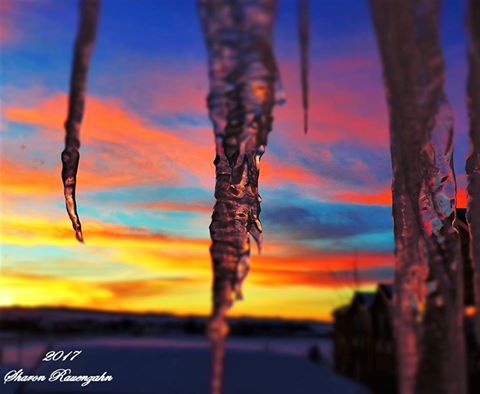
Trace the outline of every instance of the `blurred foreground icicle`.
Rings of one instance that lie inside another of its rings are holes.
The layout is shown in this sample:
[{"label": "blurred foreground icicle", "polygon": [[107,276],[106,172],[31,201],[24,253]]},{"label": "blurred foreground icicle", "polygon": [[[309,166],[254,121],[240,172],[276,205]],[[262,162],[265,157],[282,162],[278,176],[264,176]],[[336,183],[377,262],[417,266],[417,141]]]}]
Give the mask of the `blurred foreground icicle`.
[{"label": "blurred foreground icicle", "polygon": [[467,86],[468,102],[468,108],[470,123],[470,135],[471,149],[467,160],[466,169],[468,180],[468,219],[471,237],[470,248],[471,259],[475,275],[475,301],[477,310],[476,321],[476,333],[477,343],[480,344],[480,2],[477,0],[470,0],[469,11],[469,27],[470,39],[468,56],[469,66],[469,70]]},{"label": "blurred foreground icicle", "polygon": [[216,149],[215,167],[216,171],[215,203],[210,230],[212,240],[211,253],[214,273],[212,318],[209,329],[213,352],[212,394],[222,393],[222,382],[225,339],[228,332],[226,315],[233,302],[233,298],[242,299],[241,285],[249,271],[250,235],[254,238],[260,251],[262,244],[262,226],[259,219],[261,199],[258,190],[259,164],[267,142],[267,137],[272,125],[272,111],[275,103],[279,101],[280,83],[273,52],[273,32],[276,4],[276,0],[247,0],[237,1],[215,0],[200,0],[199,5],[207,46],[209,61],[210,93],[208,97],[209,114],[214,126]]},{"label": "blurred foreground icicle", "polygon": [[76,39],[70,84],[70,92],[67,119],[65,123],[66,136],[65,143],[65,148],[61,155],[62,165],[62,179],[64,186],[64,193],[67,211],[69,216],[78,241],[83,242],[83,236],[81,228],[81,224],[78,216],[75,196],[76,184],[76,178],[79,161],[80,135],[80,128],[84,113],[87,83],[87,76],[91,57],[95,43],[100,4],[100,0],[80,0],[80,17],[78,33]]},{"label": "blurred foreground icicle", "polygon": [[396,259],[394,317],[398,355],[400,394],[433,393],[464,394],[466,389],[465,351],[463,325],[463,289],[462,262],[458,236],[451,225],[455,217],[456,199],[456,185],[452,162],[453,148],[453,120],[449,104],[444,92],[444,66],[439,37],[440,2],[436,0],[370,0],[382,60],[390,114],[390,131],[393,174],[393,210],[396,247]]},{"label": "blurred foreground icicle", "polygon": [[304,124],[304,133],[307,135],[309,119],[308,121],[309,98],[309,54],[310,38],[309,7],[309,0],[299,0],[299,33],[300,43],[301,65],[302,100]]}]

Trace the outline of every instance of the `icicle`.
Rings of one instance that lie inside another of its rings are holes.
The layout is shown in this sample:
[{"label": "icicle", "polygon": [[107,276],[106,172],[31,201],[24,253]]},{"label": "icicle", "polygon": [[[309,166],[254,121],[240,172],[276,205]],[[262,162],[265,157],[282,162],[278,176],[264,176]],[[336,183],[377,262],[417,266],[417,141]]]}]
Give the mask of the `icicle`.
[{"label": "icicle", "polygon": [[301,72],[302,94],[302,100],[304,120],[304,133],[307,134],[308,128],[309,87],[308,79],[309,69],[309,47],[310,43],[309,24],[309,0],[299,0],[299,33],[301,53]]},{"label": "icicle", "polygon": [[382,60],[390,114],[390,129],[393,176],[393,211],[396,246],[396,258],[394,318],[397,342],[400,394],[429,392],[455,394],[466,393],[465,352],[463,329],[463,281],[459,239],[452,225],[455,216],[456,200],[456,185],[453,167],[453,118],[444,91],[444,66],[439,37],[440,0],[370,0]]},{"label": "icicle", "polygon": [[470,135],[471,149],[467,159],[466,168],[468,183],[468,219],[471,237],[470,242],[470,254],[474,272],[475,288],[475,300],[477,312],[476,317],[476,331],[477,343],[480,344],[480,2],[476,0],[470,0],[469,11],[469,26],[470,42],[468,55],[469,65],[469,70],[467,86],[468,100],[468,108],[470,123]]},{"label": "icicle", "polygon": [[87,81],[87,76],[91,57],[95,42],[98,20],[100,4],[100,0],[80,0],[80,17],[79,28],[75,46],[73,65],[70,84],[70,93],[67,119],[65,123],[66,136],[65,143],[65,148],[61,155],[61,159],[63,164],[62,175],[66,208],[78,241],[83,243],[83,237],[80,220],[78,215],[75,196],[76,184],[76,178],[79,161],[80,135],[80,129],[84,111],[86,95]]},{"label": "icicle", "polygon": [[276,5],[276,0],[229,1],[219,0],[200,0],[199,4],[209,58],[210,92],[208,99],[209,112],[214,128],[216,147],[216,157],[214,162],[216,169],[215,203],[210,230],[212,240],[211,253],[214,273],[212,318],[209,329],[213,350],[212,394],[221,394],[225,340],[228,330],[226,315],[232,304],[235,295],[238,300],[242,298],[241,286],[249,270],[250,237],[254,238],[260,250],[262,241],[262,227],[260,221],[260,197],[258,193],[258,183],[260,159],[265,150],[268,134],[271,130],[273,105],[284,99],[278,90],[281,86],[272,48],[274,16]]}]

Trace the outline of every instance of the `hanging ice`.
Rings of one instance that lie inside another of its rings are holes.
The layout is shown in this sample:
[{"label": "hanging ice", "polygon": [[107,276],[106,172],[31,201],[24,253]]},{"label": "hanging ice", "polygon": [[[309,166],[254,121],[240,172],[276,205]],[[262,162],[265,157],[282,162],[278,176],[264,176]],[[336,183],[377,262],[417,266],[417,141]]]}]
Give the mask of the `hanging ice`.
[{"label": "hanging ice", "polygon": [[455,216],[456,200],[456,184],[453,169],[453,120],[449,104],[444,92],[444,66],[439,37],[440,2],[436,0],[370,0],[382,60],[390,114],[390,131],[393,174],[393,210],[396,247],[395,298],[394,313],[401,394],[434,392],[439,393],[460,394],[466,392],[465,353],[463,330],[463,287],[462,264],[458,237],[452,225]]},{"label": "hanging ice", "polygon": [[67,211],[69,216],[78,241],[83,242],[83,237],[80,220],[78,215],[75,196],[77,171],[79,163],[80,133],[80,128],[84,113],[87,83],[87,76],[91,57],[95,42],[100,4],[100,0],[80,0],[80,17],[79,28],[75,45],[73,64],[70,85],[70,92],[67,119],[65,123],[66,136],[65,143],[65,148],[61,155],[62,165],[62,178],[64,186],[64,193]]},{"label": "hanging ice", "polygon": [[470,244],[470,253],[475,275],[475,294],[477,313],[476,320],[476,333],[477,341],[480,345],[480,2],[476,0],[470,0],[469,9],[469,24],[470,42],[468,56],[469,66],[469,70],[467,86],[468,102],[468,108],[470,123],[470,135],[471,149],[467,160],[466,167],[468,182],[468,219],[471,237]]},{"label": "hanging ice", "polygon": [[304,132],[307,133],[308,129],[309,86],[308,79],[309,75],[309,53],[310,37],[309,30],[310,26],[309,19],[309,0],[299,0],[299,35],[300,41],[301,63],[301,74],[302,96],[302,100],[304,123]]},{"label": "hanging ice", "polygon": [[233,298],[242,299],[242,283],[249,271],[250,235],[256,242],[260,250],[262,245],[262,226],[259,218],[261,197],[258,192],[259,164],[267,143],[267,138],[272,126],[272,112],[274,105],[281,97],[279,78],[272,47],[274,18],[276,5],[276,0],[225,1],[221,0],[200,0],[199,5],[207,46],[209,62],[210,92],[208,99],[209,114],[214,126],[216,149],[215,165],[216,169],[215,203],[210,230],[212,240],[211,253],[214,273],[212,318],[209,331],[213,347],[213,364],[212,393],[221,393],[221,378],[223,369],[224,343],[227,332],[226,314],[233,302]]}]

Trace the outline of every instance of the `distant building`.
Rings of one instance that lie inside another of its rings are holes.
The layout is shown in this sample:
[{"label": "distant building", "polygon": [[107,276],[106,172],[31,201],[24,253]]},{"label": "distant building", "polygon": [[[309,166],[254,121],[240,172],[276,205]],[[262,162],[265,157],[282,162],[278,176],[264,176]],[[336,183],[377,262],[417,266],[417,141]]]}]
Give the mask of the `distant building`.
[{"label": "distant building", "polygon": [[374,375],[371,386],[376,393],[389,393],[393,394],[397,392],[396,377],[396,360],[393,324],[393,311],[392,306],[393,286],[389,284],[380,284],[377,289],[373,303],[370,311],[371,313],[374,349],[373,348],[374,360]]},{"label": "distant building", "polygon": [[380,284],[375,292],[355,292],[350,305],[341,307],[334,311],[334,357],[336,372],[347,376],[373,389],[375,393],[381,393],[396,394],[396,373],[391,304],[392,286],[387,284]]},{"label": "distant building", "polygon": [[[396,361],[396,353],[394,335],[392,300],[394,288],[392,284],[379,284],[375,292],[369,292],[359,291],[355,292],[350,304],[339,308],[334,311],[334,358],[336,372],[345,375],[370,387],[374,393],[384,394],[395,394],[397,390]],[[474,293],[473,270],[469,256],[469,231],[465,216],[465,210],[458,209],[455,226],[460,234],[464,264],[466,320],[465,321],[465,334],[467,346],[467,360],[469,379],[470,393],[480,394],[480,351],[477,347],[473,333],[473,318],[472,310],[474,303]]]}]

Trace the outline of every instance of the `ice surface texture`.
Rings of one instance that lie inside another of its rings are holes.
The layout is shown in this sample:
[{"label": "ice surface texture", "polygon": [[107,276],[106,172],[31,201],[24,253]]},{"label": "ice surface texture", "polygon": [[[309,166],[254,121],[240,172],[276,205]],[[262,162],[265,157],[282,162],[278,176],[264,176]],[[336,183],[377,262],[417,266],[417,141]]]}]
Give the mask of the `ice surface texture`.
[{"label": "ice surface texture", "polygon": [[76,179],[80,156],[79,152],[80,144],[80,129],[84,113],[87,87],[87,76],[91,58],[95,42],[99,14],[100,0],[80,0],[80,19],[78,32],[75,46],[74,55],[70,85],[70,90],[67,119],[65,123],[66,136],[65,141],[65,148],[61,155],[62,165],[62,177],[66,207],[69,216],[78,241],[83,242],[83,237],[80,220],[77,211],[77,207],[75,195],[76,187]]},{"label": "ice surface texture", "polygon": [[[470,39],[468,55],[469,69],[467,86],[468,102],[468,108],[470,123],[470,133],[471,149],[467,159],[466,168],[468,183],[468,219],[471,237],[470,248],[471,259],[475,275],[475,294],[477,311],[480,311],[480,2],[477,0],[470,0],[469,11],[469,27]],[[477,312],[476,323],[476,333],[477,341],[480,345],[480,313]]]},{"label": "ice surface texture", "polygon": [[199,6],[208,52],[210,87],[208,102],[209,114],[214,127],[216,150],[215,165],[216,171],[215,202],[210,229],[212,242],[211,249],[214,277],[212,318],[209,330],[214,354],[212,392],[220,393],[225,337],[227,333],[226,314],[235,299],[242,299],[241,285],[249,271],[250,237],[255,240],[260,251],[262,244],[262,227],[259,216],[261,199],[258,190],[260,161],[267,144],[267,138],[272,126],[272,111],[275,103],[282,99],[278,72],[273,53],[273,32],[276,4],[276,0],[245,0],[241,1],[199,0]]},{"label": "ice surface texture", "polygon": [[301,72],[302,96],[302,101],[304,121],[304,132],[307,133],[308,129],[309,88],[309,59],[310,33],[309,0],[299,0],[299,30],[300,52],[301,60],[300,64]]},{"label": "ice surface texture", "polygon": [[395,299],[394,307],[399,373],[400,393],[439,393],[460,394],[466,392],[465,353],[463,330],[463,291],[462,262],[458,236],[452,225],[455,218],[456,198],[456,185],[453,167],[453,117],[444,89],[445,71],[439,36],[440,0],[370,0],[383,66],[390,117],[391,152],[393,173],[393,210],[396,247]]}]

